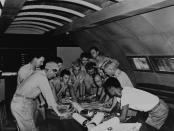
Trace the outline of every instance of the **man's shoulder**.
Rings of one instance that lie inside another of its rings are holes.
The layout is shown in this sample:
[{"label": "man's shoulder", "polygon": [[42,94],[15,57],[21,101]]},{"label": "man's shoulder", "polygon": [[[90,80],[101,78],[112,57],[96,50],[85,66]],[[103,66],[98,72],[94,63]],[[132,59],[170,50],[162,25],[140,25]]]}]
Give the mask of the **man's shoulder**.
[{"label": "man's shoulder", "polygon": [[128,94],[136,92],[136,89],[128,86],[123,87],[123,91],[122,89],[123,94]]},{"label": "man's shoulder", "polygon": [[37,75],[46,76],[45,72],[43,71],[45,70],[38,70],[33,72],[35,73],[33,74]]},{"label": "man's shoulder", "polygon": [[29,63],[27,64],[26,64],[20,67],[19,70],[20,71],[24,71],[31,68]]},{"label": "man's shoulder", "polygon": [[45,72],[42,70],[38,70],[40,71],[34,71],[32,75],[34,76],[32,77],[37,77],[37,79],[43,79],[47,78]]}]

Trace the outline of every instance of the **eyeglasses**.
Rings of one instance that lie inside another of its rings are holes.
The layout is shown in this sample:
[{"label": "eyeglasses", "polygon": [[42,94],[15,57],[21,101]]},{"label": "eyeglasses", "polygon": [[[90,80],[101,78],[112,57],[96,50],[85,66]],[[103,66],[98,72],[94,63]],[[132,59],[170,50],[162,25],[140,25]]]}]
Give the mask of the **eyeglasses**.
[{"label": "eyeglasses", "polygon": [[57,69],[53,69],[51,70],[55,73],[58,73],[58,70]]}]

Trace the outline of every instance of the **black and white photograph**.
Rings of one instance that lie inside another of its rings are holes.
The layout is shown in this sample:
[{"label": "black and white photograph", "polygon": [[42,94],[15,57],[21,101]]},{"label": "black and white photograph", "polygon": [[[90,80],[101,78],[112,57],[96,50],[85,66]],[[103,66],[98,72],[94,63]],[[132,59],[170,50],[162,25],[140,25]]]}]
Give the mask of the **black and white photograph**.
[{"label": "black and white photograph", "polygon": [[174,73],[174,56],[155,56],[151,57],[152,65],[153,63],[156,72],[169,73]]},{"label": "black and white photograph", "polygon": [[132,57],[128,57],[128,59],[130,63],[131,64],[133,69],[136,71],[153,71],[152,67],[148,59],[148,57],[142,56],[130,56]]},{"label": "black and white photograph", "polygon": [[174,14],[174,0],[0,0],[0,131],[174,131]]}]

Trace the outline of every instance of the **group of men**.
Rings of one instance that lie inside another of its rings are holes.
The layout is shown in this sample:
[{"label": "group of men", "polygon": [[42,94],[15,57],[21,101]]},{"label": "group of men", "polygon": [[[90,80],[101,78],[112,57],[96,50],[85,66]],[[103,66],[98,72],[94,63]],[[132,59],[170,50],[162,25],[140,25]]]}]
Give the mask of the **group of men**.
[{"label": "group of men", "polygon": [[35,114],[37,107],[37,103],[38,97],[42,94],[48,105],[50,107],[56,112],[58,116],[64,115],[65,114],[61,114],[58,110],[58,105],[55,100],[55,98],[50,87],[50,85],[49,80],[50,80],[56,77],[58,72],[59,72],[60,68],[54,59],[47,62],[46,63],[44,69],[39,69],[39,67],[43,65],[44,60],[44,56],[35,54],[35,56],[34,56],[29,64],[25,65],[19,69],[17,81],[17,88],[11,102],[11,109],[12,113],[16,120],[17,124],[19,130],[24,131],[36,131],[37,129],[35,125]]},{"label": "group of men", "polygon": [[37,129],[35,125],[36,119],[35,119],[38,102],[42,106],[45,102],[48,106],[46,107],[53,109],[58,116],[62,116],[66,117],[66,114],[59,113],[59,104],[63,98],[67,97],[71,97],[73,101],[78,102],[84,100],[96,100],[102,103],[111,103],[111,106],[108,108],[101,107],[100,110],[110,112],[114,107],[117,103],[119,105],[121,110],[121,114],[119,117],[121,122],[125,122],[129,109],[131,109],[144,112],[148,112],[148,116],[146,122],[148,124],[156,129],[160,129],[165,122],[167,118],[168,114],[168,107],[166,103],[158,98],[157,96],[135,88],[128,76],[125,72],[119,69],[119,62],[115,59],[102,55],[100,51],[97,47],[91,47],[88,53],[81,53],[80,58],[72,63],[72,67],[68,68],[62,68],[63,60],[59,57],[53,59],[49,59],[45,62],[44,70],[39,67],[43,65],[45,60],[45,56],[35,54],[30,62],[19,69],[18,73],[17,84],[17,88],[12,100],[11,105],[11,111],[17,122],[18,128],[21,131],[36,131]]}]

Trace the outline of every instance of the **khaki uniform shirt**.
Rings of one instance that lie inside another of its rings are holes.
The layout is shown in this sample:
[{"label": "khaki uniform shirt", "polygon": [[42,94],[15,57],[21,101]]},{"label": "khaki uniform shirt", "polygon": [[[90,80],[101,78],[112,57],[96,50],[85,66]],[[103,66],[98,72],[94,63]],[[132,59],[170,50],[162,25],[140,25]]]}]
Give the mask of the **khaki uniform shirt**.
[{"label": "khaki uniform shirt", "polygon": [[51,88],[49,84],[49,82],[44,71],[39,71],[35,72],[27,78],[19,85],[18,86],[15,94],[19,94],[29,98],[33,98],[34,99],[39,95],[42,93],[47,102],[48,106],[50,106],[54,108],[54,110],[57,106],[57,104],[54,98]]},{"label": "khaki uniform shirt", "polygon": [[25,65],[20,68],[18,72],[17,84],[23,83],[21,82],[24,80],[31,75],[34,71],[30,63],[29,63]]}]

